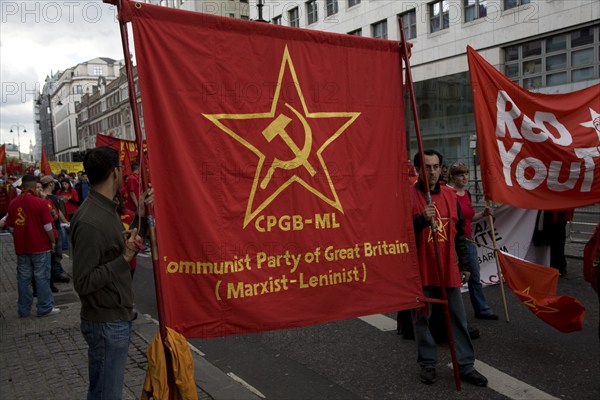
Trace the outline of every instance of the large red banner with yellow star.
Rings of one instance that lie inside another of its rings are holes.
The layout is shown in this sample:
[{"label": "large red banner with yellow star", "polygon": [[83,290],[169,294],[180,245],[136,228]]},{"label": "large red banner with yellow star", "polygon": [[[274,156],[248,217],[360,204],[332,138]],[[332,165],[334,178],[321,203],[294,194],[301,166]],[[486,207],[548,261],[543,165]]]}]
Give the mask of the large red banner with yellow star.
[{"label": "large red banner with yellow star", "polygon": [[155,191],[159,260],[166,324],[188,337],[210,337],[293,327],[418,307],[422,291],[416,260],[407,175],[401,63],[398,43],[282,27],[126,2],[123,11],[124,18],[132,21],[152,179]]}]

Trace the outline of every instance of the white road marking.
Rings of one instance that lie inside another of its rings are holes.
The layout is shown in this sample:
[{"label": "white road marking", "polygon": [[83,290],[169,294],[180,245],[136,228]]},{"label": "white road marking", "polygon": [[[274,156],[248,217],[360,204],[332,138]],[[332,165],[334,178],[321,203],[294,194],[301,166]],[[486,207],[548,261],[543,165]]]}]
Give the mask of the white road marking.
[{"label": "white road marking", "polygon": [[[488,387],[493,390],[513,400],[527,400],[531,399],[542,400],[560,400],[560,398],[555,397],[532,386],[509,375],[479,360],[475,360],[475,368],[488,379]],[[446,365],[450,368],[452,368],[452,364],[450,363]]]},{"label": "white road marking", "polygon": [[[527,400],[531,399],[542,400],[560,400],[560,399],[538,389],[503,372],[481,361],[475,360],[475,368],[488,379],[488,387],[493,390],[513,400]],[[369,324],[382,331],[392,331],[396,329],[397,324],[396,320],[381,314],[359,317],[359,319]],[[452,369],[452,364],[447,365]]]},{"label": "white road marking", "polygon": [[397,329],[397,322],[393,319],[381,314],[375,314],[377,315],[372,315],[360,317],[358,318],[369,324],[382,331],[392,331]]},{"label": "white road marking", "polygon": [[252,392],[258,396],[262,398],[266,398],[267,397],[258,390],[233,373],[234,372],[230,372],[226,374],[235,381],[239,383],[247,389]]}]

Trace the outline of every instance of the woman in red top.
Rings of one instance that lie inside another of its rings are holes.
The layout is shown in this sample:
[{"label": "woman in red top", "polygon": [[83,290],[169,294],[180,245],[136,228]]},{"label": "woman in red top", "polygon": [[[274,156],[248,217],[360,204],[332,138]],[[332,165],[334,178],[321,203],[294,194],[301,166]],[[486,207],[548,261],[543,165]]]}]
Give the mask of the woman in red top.
[{"label": "woman in red top", "polygon": [[447,185],[455,189],[457,196],[465,221],[464,233],[467,240],[467,246],[471,263],[471,273],[468,284],[470,299],[475,313],[475,317],[480,319],[497,320],[498,317],[487,304],[482,288],[480,277],[480,270],[477,252],[477,246],[472,240],[472,236],[471,223],[473,219],[477,219],[487,215],[491,215],[492,211],[490,207],[486,207],[483,211],[476,213],[473,207],[470,194],[466,188],[469,181],[469,169],[464,163],[455,163],[449,168],[448,175],[449,181]]},{"label": "woman in red top", "polygon": [[78,201],[79,199],[77,191],[73,188],[69,179],[66,178],[61,181],[61,189],[57,192],[57,196],[62,199],[65,205],[66,216],[69,221],[71,220],[72,216],[78,208]]}]

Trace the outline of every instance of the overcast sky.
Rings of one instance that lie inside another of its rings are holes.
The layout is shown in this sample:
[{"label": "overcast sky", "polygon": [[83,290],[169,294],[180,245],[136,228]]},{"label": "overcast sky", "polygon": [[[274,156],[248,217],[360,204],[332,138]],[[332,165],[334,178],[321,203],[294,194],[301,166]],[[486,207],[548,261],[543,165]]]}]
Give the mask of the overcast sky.
[{"label": "overcast sky", "polygon": [[[97,57],[108,57],[121,61],[123,54],[115,7],[105,4],[100,0],[71,1],[67,0],[54,1],[50,0],[43,1],[23,0],[16,1],[0,0],[0,68],[1,88],[0,111],[0,143],[13,143],[18,140],[16,128],[19,124],[20,139],[22,151],[28,153],[30,138],[35,146],[34,130],[33,103],[34,93],[41,91],[46,76],[58,70],[62,70]],[[12,127],[14,133],[9,132]]]}]

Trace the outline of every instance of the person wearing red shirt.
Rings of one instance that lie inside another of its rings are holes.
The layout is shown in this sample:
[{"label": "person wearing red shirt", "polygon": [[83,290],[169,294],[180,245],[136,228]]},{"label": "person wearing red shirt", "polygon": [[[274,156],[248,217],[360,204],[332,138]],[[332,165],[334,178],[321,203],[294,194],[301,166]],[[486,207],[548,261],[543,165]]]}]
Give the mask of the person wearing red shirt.
[{"label": "person wearing red shirt", "polygon": [[31,307],[33,300],[31,283],[33,274],[36,280],[37,292],[37,316],[45,316],[58,313],[60,309],[54,307],[54,301],[50,287],[50,254],[55,245],[55,240],[52,228],[53,219],[47,204],[43,199],[39,198],[35,191],[37,179],[34,175],[26,174],[22,180],[22,194],[13,200],[9,205],[6,223],[13,234],[14,245],[17,256],[18,310],[19,317],[26,317],[30,315]]},{"label": "person wearing red shirt", "polygon": [[57,192],[57,196],[64,201],[66,214],[67,219],[70,221],[73,215],[78,207],[78,201],[79,199],[77,191],[73,188],[69,179],[65,177],[61,182],[61,189]]},{"label": "person wearing red shirt", "polygon": [[128,209],[134,212],[137,211],[140,192],[141,188],[140,185],[139,168],[139,164],[133,162],[131,166],[132,173],[127,177],[126,185],[126,189],[125,204]]},{"label": "person wearing red shirt", "polygon": [[[410,188],[411,193],[413,221],[417,246],[417,253],[421,274],[424,295],[429,298],[440,297],[441,287],[446,289],[451,328],[456,346],[460,378],[464,381],[480,387],[487,386],[488,380],[474,368],[475,355],[467,326],[467,321],[461,294],[462,284],[468,280],[470,273],[470,262],[464,236],[464,218],[457,200],[456,193],[453,189],[439,183],[443,161],[443,156],[435,150],[425,150],[422,164],[420,154],[415,155],[413,162],[419,173],[419,182]],[[420,379],[422,383],[431,384],[436,381],[437,347],[429,326],[432,308],[432,302],[426,307],[412,310],[415,336],[418,350],[418,362],[421,368]],[[432,200],[428,203],[426,198],[425,176],[427,179]],[[437,261],[434,240],[438,241]],[[438,261],[443,271],[438,271]],[[435,224],[436,230],[431,228]]]},{"label": "person wearing red shirt", "polygon": [[483,287],[481,283],[480,270],[476,244],[472,240],[472,220],[481,218],[484,216],[492,215],[492,209],[487,205],[483,211],[476,213],[471,200],[471,195],[466,188],[469,181],[469,168],[463,163],[455,163],[449,169],[449,179],[448,186],[453,188],[456,192],[458,201],[465,220],[465,237],[467,240],[467,248],[471,263],[471,274],[469,278],[468,285],[470,300],[475,313],[475,317],[479,319],[492,320],[498,320],[498,317],[487,303],[483,291]]}]

